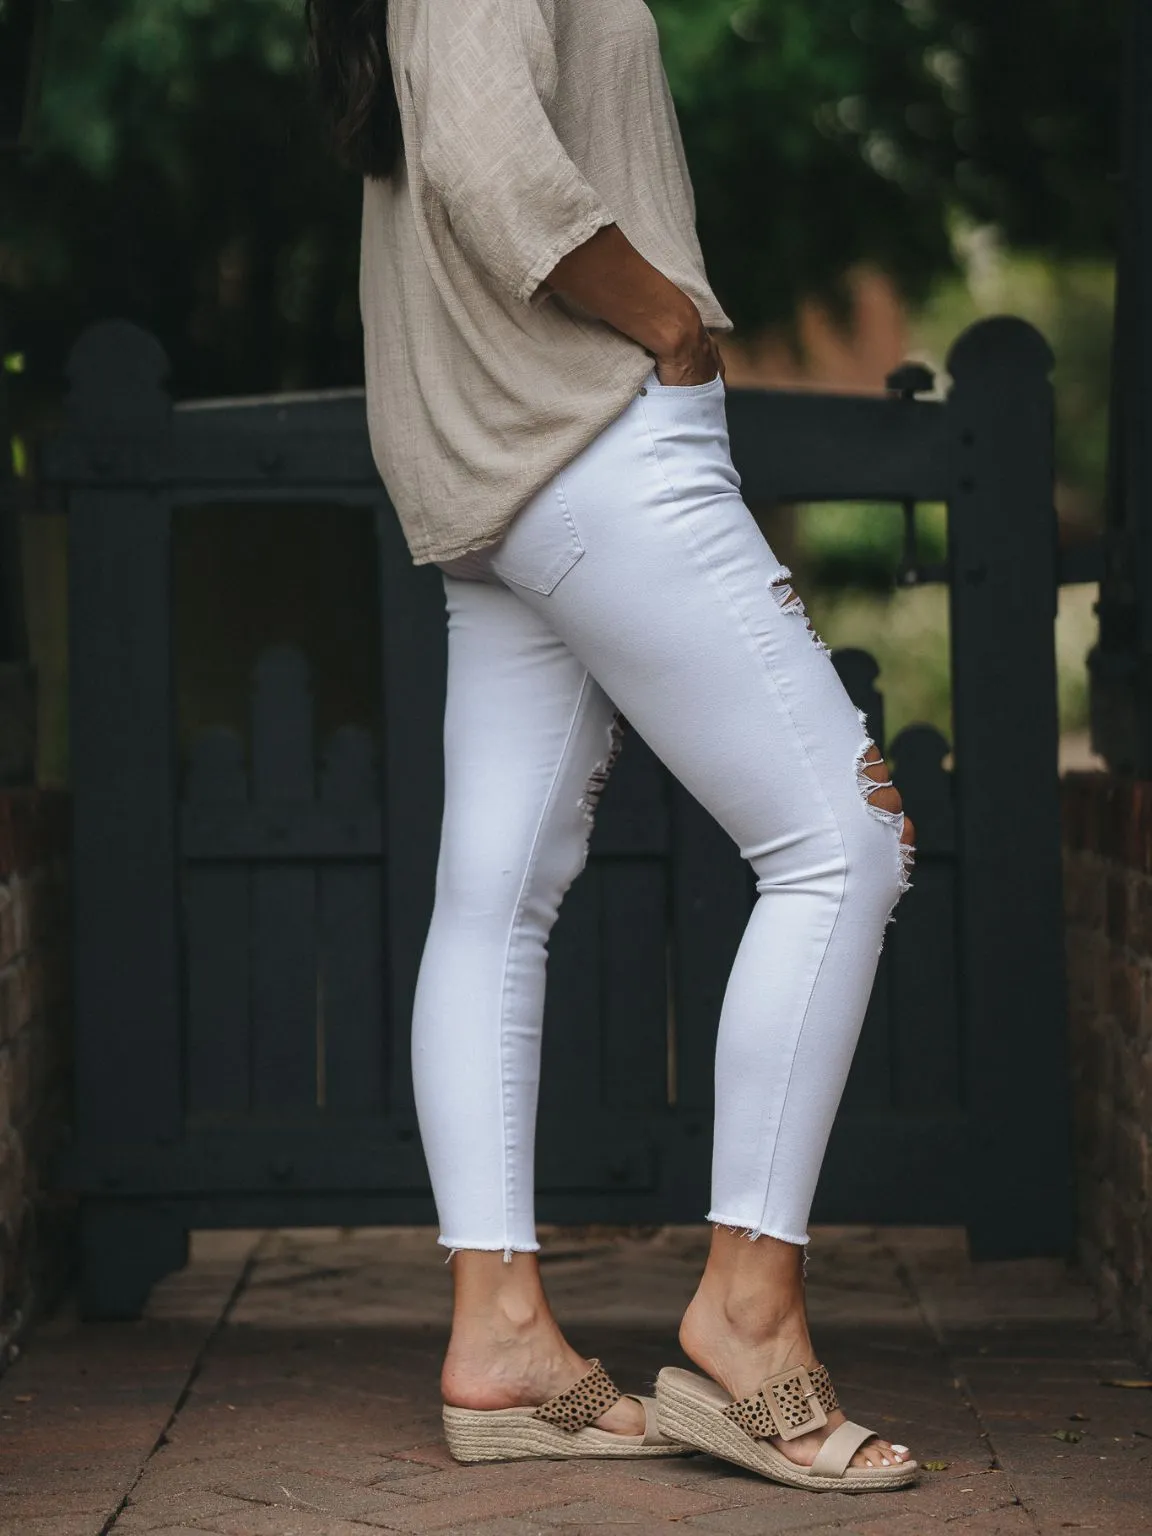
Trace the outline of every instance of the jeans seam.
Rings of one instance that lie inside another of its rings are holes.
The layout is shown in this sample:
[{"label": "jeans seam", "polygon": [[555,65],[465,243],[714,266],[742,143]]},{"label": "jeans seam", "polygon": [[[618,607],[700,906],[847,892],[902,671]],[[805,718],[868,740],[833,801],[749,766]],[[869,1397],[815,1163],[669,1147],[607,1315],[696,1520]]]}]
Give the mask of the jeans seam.
[{"label": "jeans seam", "polygon": [[[677,492],[670,479],[666,467],[660,454],[652,424],[646,408],[644,398],[638,399],[652,455],[659,474],[670,495],[675,501],[681,493]],[[706,556],[703,556],[706,565],[710,566]]]},{"label": "jeans seam", "polygon": [[553,478],[553,489],[563,517],[567,525],[577,549],[583,554],[584,546],[572,513],[570,503],[563,482],[563,470]]},{"label": "jeans seam", "polygon": [[537,861],[544,824],[555,795],[557,784],[578,724],[588,699],[591,675],[586,668],[569,723],[532,837],[524,874],[513,909],[505,951],[500,984],[500,1015],[498,1035],[500,1080],[501,1124],[501,1143],[503,1164],[502,1201],[505,1258],[510,1254],[509,1235],[509,1191],[510,1169],[508,1134],[506,1026],[507,1022],[508,972],[512,952],[516,939],[526,893]]},{"label": "jeans seam", "polygon": [[[773,676],[761,649],[750,631],[739,604],[728,590],[720,573],[700,543],[690,515],[684,522],[700,560],[737,619],[744,637],[756,659],[763,667],[766,681],[784,709],[836,831],[846,869],[847,856],[840,824],[817,771],[787,699]],[[773,1142],[772,1155],[765,1181],[765,1192],[757,1227],[762,1229],[783,1119],[800,1044],[814,994],[842,912],[846,875],[837,898],[836,912],[826,938],[802,1017],[796,1032],[781,1101],[781,1116]],[[665,482],[674,497],[679,495],[672,486],[659,456],[646,411],[644,417],[654,454]],[[763,1117],[758,1128],[758,1136],[763,1127]]]}]

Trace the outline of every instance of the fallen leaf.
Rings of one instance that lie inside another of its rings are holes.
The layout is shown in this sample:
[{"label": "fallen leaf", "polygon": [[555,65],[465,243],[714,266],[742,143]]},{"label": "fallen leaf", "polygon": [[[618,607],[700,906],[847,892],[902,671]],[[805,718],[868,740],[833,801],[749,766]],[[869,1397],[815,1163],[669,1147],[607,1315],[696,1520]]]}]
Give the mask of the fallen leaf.
[{"label": "fallen leaf", "polygon": [[1082,1433],[1078,1431],[1062,1429],[1055,1432],[1053,1437],[1065,1443],[1078,1444],[1082,1438]]},{"label": "fallen leaf", "polygon": [[1139,1390],[1152,1390],[1152,1380],[1144,1379],[1107,1379],[1101,1381],[1101,1385],[1108,1387]]},{"label": "fallen leaf", "polygon": [[927,1461],[919,1463],[924,1470],[931,1472],[941,1472],[948,1469],[950,1465],[947,1461]]}]

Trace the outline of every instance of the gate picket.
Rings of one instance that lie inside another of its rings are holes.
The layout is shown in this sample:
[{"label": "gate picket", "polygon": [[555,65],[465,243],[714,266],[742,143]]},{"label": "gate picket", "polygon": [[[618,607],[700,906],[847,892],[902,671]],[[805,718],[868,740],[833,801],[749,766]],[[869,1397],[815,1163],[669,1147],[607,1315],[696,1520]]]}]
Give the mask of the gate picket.
[{"label": "gate picket", "polygon": [[[187,989],[188,1110],[192,1114],[247,1111],[251,1103],[250,1057],[251,1045],[249,944],[250,880],[248,868],[242,864],[185,864],[182,879]],[[184,790],[186,805],[245,805],[249,796],[242,741],[233,731],[218,729],[203,733],[192,746]]]},{"label": "gate picket", "polygon": [[[271,864],[254,868],[252,875],[252,998],[254,1101],[261,1108],[317,1108],[318,1012],[318,951],[315,871],[309,866]],[[306,660],[292,647],[278,647],[264,652],[256,664],[252,714],[252,799],[258,809],[311,803],[314,796],[313,708]]]},{"label": "gate picket", "polygon": [[588,1109],[598,1107],[602,1077],[602,1043],[597,1024],[600,1009],[601,943],[603,929],[600,872],[594,865],[581,875],[565,898],[562,915],[549,942],[547,999],[542,1046],[541,1125],[575,1129]]},{"label": "gate picket", "polygon": [[[892,1102],[892,1078],[891,1055],[893,953],[886,941],[842,1101],[842,1115],[886,1111]],[[883,692],[877,686],[880,669],[874,657],[863,649],[847,647],[835,650],[831,658],[851,700],[867,719],[867,731],[881,751],[885,750],[886,740]]]},{"label": "gate picket", "polygon": [[[332,1112],[380,1113],[387,1099],[384,1077],[384,1028],[380,952],[381,914],[381,877],[378,861],[324,864],[319,872],[321,952],[320,962],[322,1105]],[[364,730],[344,726],[332,736],[321,773],[321,801],[337,810],[365,809],[376,805],[378,774],[372,737]]]},{"label": "gate picket", "polygon": [[667,1108],[669,1088],[668,914],[666,860],[606,861],[600,871],[602,927],[600,1019],[603,1061],[601,1094],[606,1107],[618,1110],[659,1110]]},{"label": "gate picket", "polygon": [[942,766],[950,746],[939,732],[928,726],[910,726],[899,733],[889,749],[894,781],[915,824],[917,848],[912,889],[901,905],[899,921],[890,931],[893,1036],[892,1041],[893,1108],[906,1112],[959,1111],[962,1105],[956,930],[956,843],[953,775]]}]

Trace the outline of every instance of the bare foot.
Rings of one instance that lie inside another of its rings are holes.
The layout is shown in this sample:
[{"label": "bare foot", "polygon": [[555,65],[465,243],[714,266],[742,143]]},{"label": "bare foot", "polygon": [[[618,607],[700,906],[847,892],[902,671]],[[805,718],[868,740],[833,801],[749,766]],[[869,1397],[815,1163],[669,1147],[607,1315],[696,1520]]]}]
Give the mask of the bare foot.
[{"label": "bare foot", "polygon": [[[680,1327],[680,1344],[690,1359],[737,1400],[755,1393],[766,1379],[788,1369],[814,1366],[818,1360],[808,1333],[801,1275],[802,1254],[800,1248],[763,1235],[754,1242],[724,1229],[717,1229],[705,1275]],[[820,1430],[785,1441],[773,1437],[770,1443],[784,1456],[801,1466],[811,1466],[825,1439],[847,1419],[838,1409]],[[865,1442],[850,1463],[859,1468],[898,1466],[911,1459],[908,1448],[876,1437]]]},{"label": "bare foot", "polygon": [[[457,1292],[452,1335],[441,1377],[442,1399],[450,1406],[481,1410],[539,1406],[575,1383],[590,1370],[590,1363],[567,1343],[551,1313],[541,1285],[534,1254],[515,1254],[507,1265],[500,1254],[459,1251],[452,1260]],[[595,1422],[597,1428],[624,1435],[643,1435],[645,1427],[643,1407],[636,1400],[624,1397]]]}]

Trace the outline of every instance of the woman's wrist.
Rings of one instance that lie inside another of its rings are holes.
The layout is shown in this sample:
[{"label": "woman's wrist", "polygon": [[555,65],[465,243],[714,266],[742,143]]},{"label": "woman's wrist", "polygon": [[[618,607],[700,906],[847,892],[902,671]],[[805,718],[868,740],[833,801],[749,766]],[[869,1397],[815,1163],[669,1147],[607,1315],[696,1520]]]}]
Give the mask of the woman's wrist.
[{"label": "woman's wrist", "polygon": [[656,359],[660,373],[692,382],[696,374],[711,365],[714,371],[715,348],[694,301],[634,248],[616,225],[603,227],[580,246],[566,255],[546,277],[548,288],[572,300],[631,339]]},{"label": "woman's wrist", "polygon": [[694,303],[688,297],[676,291],[683,303],[678,303],[660,320],[648,349],[660,362],[674,363],[694,355],[699,349],[704,328],[702,319]]}]

